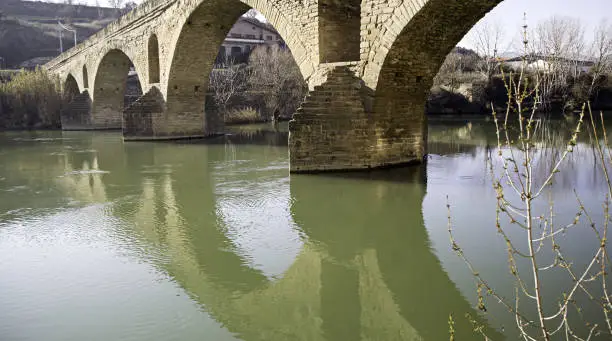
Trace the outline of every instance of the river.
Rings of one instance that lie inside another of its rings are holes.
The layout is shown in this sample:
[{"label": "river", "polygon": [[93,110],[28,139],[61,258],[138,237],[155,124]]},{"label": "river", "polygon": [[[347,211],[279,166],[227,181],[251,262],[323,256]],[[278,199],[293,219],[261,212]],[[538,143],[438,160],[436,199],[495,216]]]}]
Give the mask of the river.
[{"label": "river", "polygon": [[[457,239],[477,268],[503,294],[512,296],[512,278],[508,272],[506,248],[495,227],[495,195],[486,161],[496,145],[492,123],[483,121],[467,125],[462,122],[430,122],[429,153],[426,165],[367,173],[320,175],[288,175],[287,130],[261,125],[234,128],[231,135],[201,142],[181,143],[124,143],[119,132],[0,132],[0,340],[389,340],[448,340],[448,318],[453,313],[457,340],[477,340],[464,314],[472,314],[494,340],[515,339],[514,321],[494,299],[487,299],[488,314],[476,310],[476,285],[464,262],[451,250],[447,227],[447,196]],[[552,188],[558,220],[571,221],[576,211],[575,188],[596,220],[603,217],[601,206],[606,192],[601,171],[596,167],[593,151],[586,142],[580,142]],[[597,245],[588,231],[567,232],[565,245],[578,264],[586,262]],[[567,288],[567,278],[556,273],[555,290]]]}]

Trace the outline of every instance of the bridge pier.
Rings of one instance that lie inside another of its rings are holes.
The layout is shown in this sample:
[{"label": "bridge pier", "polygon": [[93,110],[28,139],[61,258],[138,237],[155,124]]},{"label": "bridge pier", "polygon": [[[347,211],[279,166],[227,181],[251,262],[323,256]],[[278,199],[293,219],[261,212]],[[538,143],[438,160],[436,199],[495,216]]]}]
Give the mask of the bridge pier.
[{"label": "bridge pier", "polygon": [[426,130],[424,111],[425,99],[415,104],[414,99],[388,99],[382,91],[372,90],[346,66],[338,66],[328,73],[326,81],[321,86],[316,86],[296,113],[289,125],[290,171],[294,173],[358,170],[392,167],[422,162],[425,152]]},{"label": "bridge pier", "polygon": [[62,130],[91,130],[91,107],[91,100],[87,90],[82,93],[75,95],[67,106],[62,109],[60,117]]},{"label": "bridge pier", "polygon": [[161,93],[157,87],[152,87],[148,92],[139,98],[127,108],[123,112],[123,124],[122,128],[125,141],[154,140],[168,140],[191,139],[202,138],[218,134],[223,130],[223,119],[215,112],[176,112],[176,110],[169,109]]}]

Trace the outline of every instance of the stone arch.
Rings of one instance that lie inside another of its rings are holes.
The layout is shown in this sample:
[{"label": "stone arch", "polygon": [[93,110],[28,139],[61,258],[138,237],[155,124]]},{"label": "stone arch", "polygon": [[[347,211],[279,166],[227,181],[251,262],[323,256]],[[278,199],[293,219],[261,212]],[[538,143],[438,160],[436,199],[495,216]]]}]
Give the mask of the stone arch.
[{"label": "stone arch", "polygon": [[381,66],[375,84],[374,115],[376,138],[391,141],[402,139],[408,139],[415,157],[422,158],[425,154],[427,135],[425,111],[426,100],[435,77],[446,56],[475,24],[503,0],[477,0],[461,1],[429,0],[415,13],[397,36],[387,53]]},{"label": "stone arch", "polygon": [[87,67],[86,65],[83,65],[82,73],[83,77],[83,88],[85,89],[89,88],[89,83]]},{"label": "stone arch", "polygon": [[65,81],[64,80],[63,89],[63,94],[65,99],[69,101],[73,101],[71,100],[80,93],[78,84],[75,78],[72,74],[68,74]]},{"label": "stone arch", "polygon": [[149,83],[151,84],[160,82],[160,75],[159,52],[159,48],[158,39],[156,35],[152,34],[149,39],[148,44],[148,73]]},{"label": "stone arch", "polygon": [[[122,127],[123,112],[125,104],[125,98],[126,86],[130,69],[134,66],[130,58],[122,51],[118,49],[111,49],[102,58],[98,66],[94,83],[92,113],[94,125],[98,128],[118,128]],[[142,88],[139,82],[138,86],[141,94]]]},{"label": "stone arch", "polygon": [[301,56],[295,60],[306,80],[314,71],[314,65],[307,50],[282,13],[278,11],[272,1],[250,0],[198,0],[196,6],[183,23],[171,50],[173,54],[169,61],[168,81],[166,85],[167,113],[168,118],[178,115],[182,116],[180,125],[186,124],[182,130],[185,135],[205,131],[208,123],[203,113],[209,77],[218,54],[218,50],[234,23],[246,12],[251,8],[255,8],[265,16],[271,19],[270,23],[279,29],[279,33],[291,32],[291,36],[284,37],[294,56]]},{"label": "stone arch", "polygon": [[[379,80],[379,76],[384,64],[389,62],[393,57],[388,58],[391,50],[400,48],[406,43],[398,43],[399,38],[411,32],[415,36],[442,31],[452,31],[454,38],[447,34],[443,40],[440,36],[427,37],[432,43],[427,46],[427,50],[436,50],[440,46],[435,42],[444,41],[453,48],[472,27],[490,11],[504,0],[497,0],[490,1],[482,0],[468,0],[458,3],[454,2],[450,4],[442,0],[407,0],[397,5],[392,15],[380,16],[376,24],[380,30],[362,31],[362,38],[368,42],[369,49],[362,52],[362,60],[367,61],[362,72],[363,79],[368,86],[375,89]],[[378,6],[389,6],[385,2]]]}]

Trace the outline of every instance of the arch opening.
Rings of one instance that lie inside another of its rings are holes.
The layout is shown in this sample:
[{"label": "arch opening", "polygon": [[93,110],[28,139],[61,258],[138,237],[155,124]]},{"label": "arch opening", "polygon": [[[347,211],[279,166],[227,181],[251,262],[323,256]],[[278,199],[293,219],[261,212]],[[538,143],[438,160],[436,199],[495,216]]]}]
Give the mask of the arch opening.
[{"label": "arch opening", "polygon": [[64,83],[63,89],[63,93],[64,99],[68,102],[70,102],[80,93],[78,84],[75,78],[72,74],[69,74],[66,79]]},{"label": "arch opening", "polygon": [[83,78],[83,86],[85,89],[89,88],[89,84],[88,75],[87,67],[88,66],[84,65],[82,70]]},{"label": "arch opening", "polygon": [[[289,55],[293,70],[297,70],[300,83],[304,83],[302,74],[280,34],[270,23],[258,19],[264,16],[266,11],[256,16],[243,16],[246,12],[253,13],[243,1],[235,0],[212,0],[200,4],[188,17],[177,40],[170,68],[167,90],[167,109],[170,116],[181,113],[183,123],[189,119],[189,127],[183,126],[182,131],[197,130],[213,133],[222,129],[228,109],[233,107],[252,108],[256,120],[267,120],[279,115],[278,104],[273,105],[263,104],[245,96],[245,91],[249,85],[248,77],[252,56],[262,47],[275,46],[268,55],[273,56],[272,50]],[[210,46],[219,46],[218,50],[210,49]],[[206,37],[206,43],[202,42],[202,37]],[[292,72],[282,72],[287,75]]]},{"label": "arch opening", "polygon": [[120,50],[115,49],[108,52],[102,59],[97,70],[93,92],[93,107],[92,113],[94,126],[101,128],[121,128],[123,117],[123,110],[141,96],[143,92],[139,79],[132,62],[128,56]]},{"label": "arch opening", "polygon": [[148,60],[149,66],[148,70],[149,74],[149,83],[153,84],[154,83],[160,83],[160,76],[159,53],[159,48],[157,36],[154,34],[152,34],[149,39],[148,44]]}]

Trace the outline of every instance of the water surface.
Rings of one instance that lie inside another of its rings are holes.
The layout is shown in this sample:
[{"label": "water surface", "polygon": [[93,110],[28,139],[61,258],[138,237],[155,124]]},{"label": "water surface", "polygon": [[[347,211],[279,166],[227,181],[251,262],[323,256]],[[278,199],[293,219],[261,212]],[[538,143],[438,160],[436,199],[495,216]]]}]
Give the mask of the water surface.
[{"label": "water surface", "polygon": [[[455,315],[458,340],[474,339],[464,313],[474,315],[496,340],[513,339],[512,321],[491,301],[488,316],[475,309],[475,285],[464,264],[451,252],[447,229],[446,196],[451,203],[457,238],[476,264],[500,290],[511,290],[503,241],[495,233],[495,196],[485,162],[495,145],[490,123],[481,122],[470,126],[460,123],[431,125],[428,164],[395,170],[337,175],[288,175],[287,133],[265,126],[252,126],[225,137],[203,143],[123,143],[119,133],[67,132],[0,133],[0,340],[448,340],[448,315]],[[587,145],[575,152],[553,190],[561,218],[571,218],[575,207],[574,187],[597,212],[605,195],[601,174]],[[567,244],[579,261],[587,258],[594,243],[586,237]]]}]

